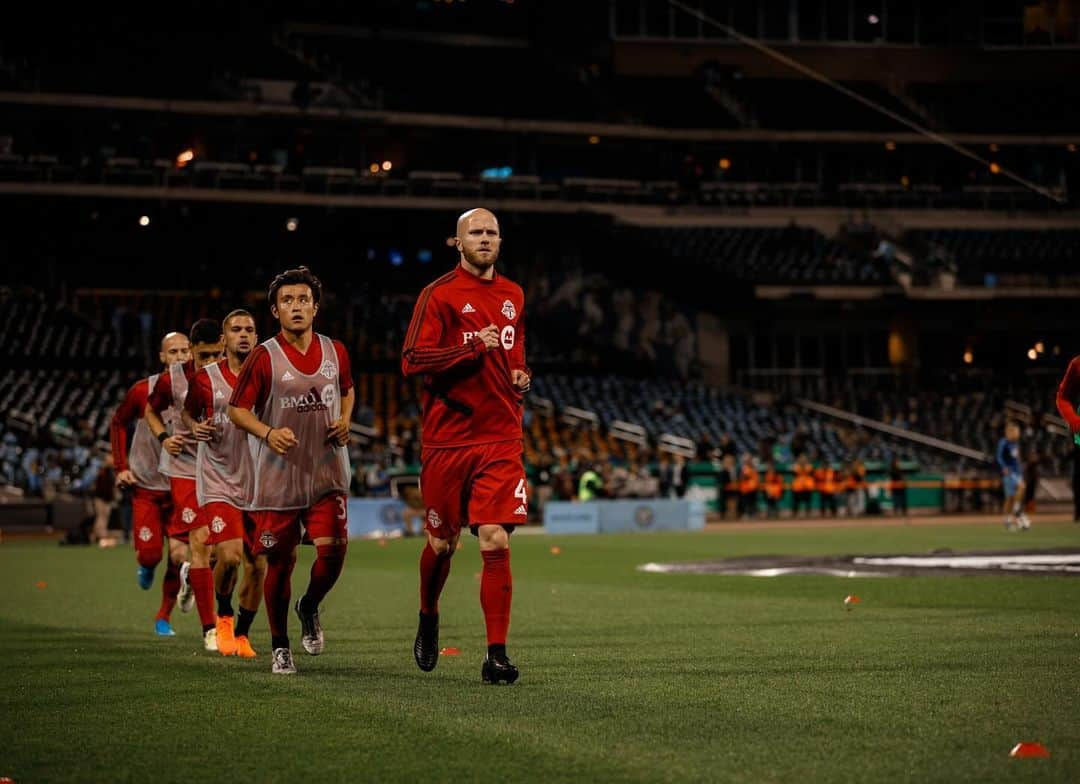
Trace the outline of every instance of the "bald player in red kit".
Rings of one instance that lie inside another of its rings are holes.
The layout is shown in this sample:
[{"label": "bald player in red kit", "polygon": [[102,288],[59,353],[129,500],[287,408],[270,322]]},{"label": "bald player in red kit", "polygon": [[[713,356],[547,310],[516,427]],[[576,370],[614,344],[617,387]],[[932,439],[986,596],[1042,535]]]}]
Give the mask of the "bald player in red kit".
[{"label": "bald player in red kit", "polygon": [[[147,424],[152,434],[162,442],[161,472],[169,477],[174,507],[168,530],[169,536],[188,540],[192,559],[186,574],[200,618],[205,650],[217,651],[213,582],[210,566],[211,551],[208,526],[201,519],[196,489],[197,441],[181,415],[191,383],[197,371],[220,360],[223,350],[220,324],[204,317],[193,324],[189,334],[192,359],[183,364],[173,364],[158,382],[148,399],[145,414]],[[184,603],[181,597],[181,609],[186,611]]]},{"label": "bald player in red kit", "polygon": [[343,344],[315,332],[312,326],[321,300],[322,284],[305,266],[279,273],[269,286],[268,301],[282,331],[253,350],[239,373],[228,409],[230,421],[257,439],[249,508],[254,524],[254,555],[265,554],[267,562],[264,595],[273,651],[272,674],[296,674],[287,628],[292,572],[303,533],[315,544],[316,554],[307,590],[294,606],[303,630],[302,645],[309,655],[320,655],[325,647],[318,606],[341,574],[347,548],[347,497],[351,474],[347,449],[354,396],[349,358]]},{"label": "bald player in red kit", "polygon": [[519,673],[505,652],[512,594],[509,540],[514,526],[527,521],[528,502],[522,454],[522,397],[529,388],[531,373],[525,363],[524,296],[520,286],[494,271],[502,240],[496,215],[485,209],[473,209],[459,216],[455,243],[460,255],[458,267],[426,286],[416,304],[403,349],[402,370],[406,376],[421,375],[424,380],[421,487],[426,513],[427,543],[420,557],[420,614],[413,655],[421,671],[433,671],[439,657],[439,600],[463,526],[478,536],[483,564],[480,599],[486,625],[488,648],[481,671],[483,683],[515,683]]},{"label": "bald player in red kit", "polygon": [[[115,413],[110,424],[110,437],[118,487],[132,490],[132,522],[138,567],[138,585],[147,591],[152,584],[155,568],[162,558],[163,541],[173,509],[169,478],[160,472],[161,444],[152,436],[144,415],[147,401],[163,374],[157,373],[137,382],[131,387]],[[182,540],[169,539],[169,559],[162,585],[162,601],[155,619],[155,632],[161,636],[175,636],[169,620],[180,589],[179,569],[187,556],[187,545]],[[166,370],[174,363],[184,363],[190,359],[190,344],[187,335],[171,331],[162,339],[159,358]],[[128,444],[128,429],[134,421],[135,425],[129,451]]]}]

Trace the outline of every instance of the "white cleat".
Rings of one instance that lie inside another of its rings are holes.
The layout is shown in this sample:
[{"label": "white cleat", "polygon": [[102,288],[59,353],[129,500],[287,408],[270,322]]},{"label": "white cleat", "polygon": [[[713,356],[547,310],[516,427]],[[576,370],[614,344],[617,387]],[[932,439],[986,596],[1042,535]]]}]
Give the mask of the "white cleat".
[{"label": "white cleat", "polygon": [[323,651],[325,642],[318,610],[306,609],[303,604],[303,598],[296,600],[294,608],[302,626],[302,644],[305,651],[310,655],[320,655]]},{"label": "white cleat", "polygon": [[204,648],[206,651],[217,652],[219,651],[217,640],[217,632],[215,627],[206,631],[204,635]]},{"label": "white cleat", "polygon": [[273,661],[272,668],[272,673],[280,675],[295,675],[297,671],[292,657],[291,650],[287,648],[274,648],[272,657]]},{"label": "white cleat", "polygon": [[1017,519],[1018,526],[1020,530],[1029,530],[1031,527],[1031,521],[1026,513],[1021,512],[1018,516]]},{"label": "white cleat", "polygon": [[180,608],[183,613],[190,613],[195,604],[195,597],[194,592],[189,580],[190,562],[184,562],[180,568],[180,587],[177,599]]}]

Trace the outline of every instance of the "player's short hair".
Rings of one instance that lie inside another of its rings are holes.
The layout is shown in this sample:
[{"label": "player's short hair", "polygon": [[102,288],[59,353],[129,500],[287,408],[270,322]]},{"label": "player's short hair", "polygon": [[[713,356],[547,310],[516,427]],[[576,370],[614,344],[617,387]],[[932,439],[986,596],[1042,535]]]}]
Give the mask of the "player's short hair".
[{"label": "player's short hair", "polygon": [[270,284],[268,295],[268,301],[271,306],[276,306],[276,296],[282,286],[307,284],[311,290],[314,302],[319,305],[321,298],[321,282],[305,265],[294,269],[287,270],[277,275]]},{"label": "player's short hair", "polygon": [[240,308],[242,309],[235,309],[225,316],[222,322],[221,328],[223,333],[225,331],[229,321],[234,318],[243,317],[251,318],[254,322],[254,317],[248,310]]},{"label": "player's short hair", "polygon": [[207,344],[217,343],[221,336],[221,327],[215,320],[207,318],[203,318],[198,320],[192,325],[189,336],[190,343],[194,345],[202,343]]}]

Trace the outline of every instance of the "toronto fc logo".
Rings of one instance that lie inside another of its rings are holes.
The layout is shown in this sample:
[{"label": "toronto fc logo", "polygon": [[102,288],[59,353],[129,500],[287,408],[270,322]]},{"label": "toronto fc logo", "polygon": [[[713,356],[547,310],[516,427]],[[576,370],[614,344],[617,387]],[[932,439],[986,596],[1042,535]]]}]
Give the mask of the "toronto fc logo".
[{"label": "toronto fc logo", "polygon": [[184,523],[189,525],[195,521],[196,517],[196,512],[189,507],[185,507],[182,512],[181,518]]},{"label": "toronto fc logo", "polygon": [[144,526],[139,529],[138,536],[139,539],[144,542],[149,542],[152,538],[153,535],[151,530],[146,526]]},{"label": "toronto fc logo", "polygon": [[333,380],[338,374],[335,364],[329,360],[327,360],[322,363],[319,373],[329,380]]},{"label": "toronto fc logo", "polygon": [[225,523],[223,519],[219,516],[215,516],[211,524],[211,529],[213,533],[218,534],[222,533],[225,529]]},{"label": "toronto fc logo", "polygon": [[277,539],[271,531],[264,531],[260,536],[259,540],[262,547],[268,549],[274,547],[277,543]]},{"label": "toronto fc logo", "polygon": [[516,310],[513,303],[509,300],[505,300],[502,306],[501,312],[508,319],[512,321],[516,318]]},{"label": "toronto fc logo", "polygon": [[434,508],[428,510],[427,517],[428,522],[431,527],[436,529],[440,527],[442,521]]}]

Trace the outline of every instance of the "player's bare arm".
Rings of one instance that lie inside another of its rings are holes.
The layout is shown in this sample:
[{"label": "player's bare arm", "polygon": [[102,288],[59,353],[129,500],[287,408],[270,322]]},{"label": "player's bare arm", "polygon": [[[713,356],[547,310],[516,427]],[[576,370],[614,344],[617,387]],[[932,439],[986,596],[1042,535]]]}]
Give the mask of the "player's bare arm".
[{"label": "player's bare arm", "polygon": [[211,420],[197,420],[192,417],[186,409],[181,412],[181,417],[185,425],[192,433],[196,441],[207,442],[211,441],[216,432],[216,429]]},{"label": "player's bare arm", "polygon": [[351,416],[355,399],[354,390],[352,388],[342,397],[341,406],[341,417],[328,428],[327,435],[327,441],[338,446],[347,446],[349,442]]},{"label": "player's bare arm", "polygon": [[162,443],[162,447],[172,456],[177,456],[182,452],[186,439],[181,435],[175,435],[169,436],[164,422],[158,413],[153,408],[149,402],[145,410],[145,418],[152,435]]},{"label": "player's bare arm", "polygon": [[228,415],[233,424],[267,443],[273,451],[280,455],[284,455],[299,443],[291,429],[287,428],[273,428],[263,422],[250,410],[235,407],[231,405],[228,408]]}]

